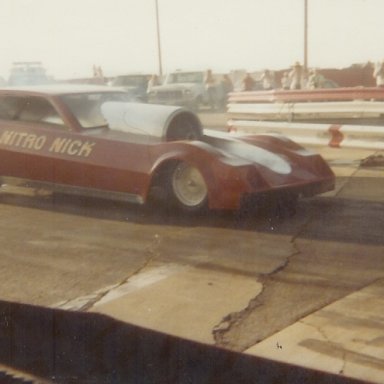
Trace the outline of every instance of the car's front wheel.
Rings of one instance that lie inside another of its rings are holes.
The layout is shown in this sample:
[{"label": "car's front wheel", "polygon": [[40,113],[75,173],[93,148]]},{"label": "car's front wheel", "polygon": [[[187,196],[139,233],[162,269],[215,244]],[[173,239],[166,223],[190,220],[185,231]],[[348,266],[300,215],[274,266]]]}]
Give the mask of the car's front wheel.
[{"label": "car's front wheel", "polygon": [[168,180],[169,196],[173,204],[184,211],[191,212],[200,212],[206,209],[208,201],[208,190],[207,185],[200,171],[195,167],[185,162],[178,162],[172,169]]}]

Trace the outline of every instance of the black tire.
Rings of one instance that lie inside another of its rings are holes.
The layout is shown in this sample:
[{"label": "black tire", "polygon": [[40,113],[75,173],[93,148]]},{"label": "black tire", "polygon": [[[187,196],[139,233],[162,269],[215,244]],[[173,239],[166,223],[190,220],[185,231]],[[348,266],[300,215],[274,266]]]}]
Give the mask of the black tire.
[{"label": "black tire", "polygon": [[206,211],[208,204],[208,190],[207,185],[200,171],[195,167],[185,162],[178,162],[175,166],[171,167],[167,179],[168,200],[176,208],[189,213],[200,213]]}]

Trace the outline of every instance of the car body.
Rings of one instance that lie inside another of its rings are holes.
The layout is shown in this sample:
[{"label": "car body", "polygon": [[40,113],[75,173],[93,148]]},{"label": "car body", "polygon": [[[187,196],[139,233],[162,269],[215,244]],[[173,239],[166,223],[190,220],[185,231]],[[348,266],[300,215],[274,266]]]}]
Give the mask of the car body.
[{"label": "car body", "polygon": [[110,85],[114,87],[120,87],[127,92],[131,97],[131,101],[146,102],[147,98],[147,88],[148,82],[151,77],[151,74],[125,74],[123,75],[119,75],[112,79]]},{"label": "car body", "polygon": [[122,91],[102,86],[60,84],[49,86],[0,89],[0,174],[4,179],[28,181],[28,185],[61,192],[112,198],[141,204],[157,200],[190,212],[199,211],[203,209],[237,210],[250,198],[268,194],[277,194],[281,196],[310,196],[334,189],[334,174],[324,160],[318,155],[308,151],[284,137],[273,135],[247,135],[234,137],[225,132],[203,130],[199,118],[192,111],[179,107],[126,102],[127,95]]},{"label": "car body", "polygon": [[[202,71],[179,71],[172,72],[166,75],[163,84],[152,87],[148,94],[148,102],[156,104],[171,105],[183,106],[197,111],[202,105],[207,105],[209,101],[208,96],[204,82],[205,73]],[[218,93],[222,90],[217,86],[216,92]]]}]

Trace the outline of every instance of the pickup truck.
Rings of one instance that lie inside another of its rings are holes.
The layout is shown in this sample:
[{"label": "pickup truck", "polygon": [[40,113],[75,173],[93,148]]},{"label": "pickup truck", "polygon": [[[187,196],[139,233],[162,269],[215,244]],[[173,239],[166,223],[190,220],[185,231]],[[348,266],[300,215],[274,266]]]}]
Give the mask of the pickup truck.
[{"label": "pickup truck", "polygon": [[[205,75],[204,71],[175,71],[167,75],[162,85],[152,87],[148,94],[148,103],[184,106],[197,111],[202,105],[208,105],[209,100],[204,82]],[[220,87],[217,86],[217,98],[219,98],[219,93]]]},{"label": "pickup truck", "polygon": [[110,85],[116,87],[120,87],[130,95],[132,101],[143,102],[147,102],[147,85],[149,80],[151,76],[150,74],[123,74],[125,75],[120,75],[116,77],[111,81]]}]

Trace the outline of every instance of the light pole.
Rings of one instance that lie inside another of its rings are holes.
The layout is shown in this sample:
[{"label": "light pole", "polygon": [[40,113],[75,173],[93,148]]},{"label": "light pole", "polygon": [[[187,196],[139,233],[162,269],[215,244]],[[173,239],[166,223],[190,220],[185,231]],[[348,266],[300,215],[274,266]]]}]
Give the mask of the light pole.
[{"label": "light pole", "polygon": [[159,15],[158,0],[155,0],[156,12],[156,16],[157,34],[157,42],[158,54],[159,70],[159,74],[161,77],[163,73],[162,64],[161,45],[160,32]]},{"label": "light pole", "polygon": [[304,0],[304,58],[303,62],[304,66],[304,70],[306,71],[308,67],[308,0]]}]

